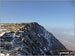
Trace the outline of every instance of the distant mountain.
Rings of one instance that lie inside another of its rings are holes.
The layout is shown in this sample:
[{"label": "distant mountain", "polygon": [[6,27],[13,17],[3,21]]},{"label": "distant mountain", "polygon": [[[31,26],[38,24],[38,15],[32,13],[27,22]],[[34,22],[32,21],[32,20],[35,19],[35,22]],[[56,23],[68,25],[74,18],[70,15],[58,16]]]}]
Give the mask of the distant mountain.
[{"label": "distant mountain", "polygon": [[4,53],[10,53],[12,55],[18,55],[16,54],[25,55],[54,55],[59,53],[55,50],[67,50],[61,42],[53,36],[53,34],[49,32],[45,29],[43,28],[45,27],[43,27],[37,23],[35,22],[31,22],[33,23],[3,23],[1,24],[1,28],[0,41],[1,41],[0,46],[0,51]]},{"label": "distant mountain", "polygon": [[61,40],[60,42],[69,50],[75,51],[75,44],[67,41],[65,40]]}]

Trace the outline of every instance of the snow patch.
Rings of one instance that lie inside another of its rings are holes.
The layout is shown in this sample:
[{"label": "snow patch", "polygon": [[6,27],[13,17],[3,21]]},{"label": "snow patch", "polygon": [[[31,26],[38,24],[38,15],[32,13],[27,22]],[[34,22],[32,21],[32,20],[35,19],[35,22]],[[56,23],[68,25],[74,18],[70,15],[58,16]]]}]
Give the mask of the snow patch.
[{"label": "snow patch", "polygon": [[2,36],[6,33],[4,32],[0,34],[0,36]]}]

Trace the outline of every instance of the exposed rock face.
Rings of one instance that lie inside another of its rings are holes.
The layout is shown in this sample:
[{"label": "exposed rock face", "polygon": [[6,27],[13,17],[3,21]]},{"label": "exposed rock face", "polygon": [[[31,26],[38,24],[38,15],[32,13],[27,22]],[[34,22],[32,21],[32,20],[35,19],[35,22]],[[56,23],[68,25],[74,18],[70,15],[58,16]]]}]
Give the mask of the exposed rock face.
[{"label": "exposed rock face", "polygon": [[4,24],[1,26],[10,31],[10,32],[5,31],[5,33],[1,36],[0,37],[1,42],[0,51],[5,52],[7,52],[11,54],[12,55],[18,55],[16,54],[25,55],[48,55],[57,54],[59,53],[54,50],[66,50],[66,49],[54,36],[43,28],[42,26],[35,22],[31,23],[18,23],[6,24],[8,25]]}]

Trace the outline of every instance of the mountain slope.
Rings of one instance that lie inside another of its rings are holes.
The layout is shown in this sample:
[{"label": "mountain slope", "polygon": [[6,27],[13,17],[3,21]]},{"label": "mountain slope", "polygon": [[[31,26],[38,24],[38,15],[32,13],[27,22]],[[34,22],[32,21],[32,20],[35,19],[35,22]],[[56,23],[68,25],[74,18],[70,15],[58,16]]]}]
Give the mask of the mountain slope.
[{"label": "mountain slope", "polygon": [[58,40],[50,33],[45,29],[43,28],[45,27],[43,27],[37,23],[35,22],[31,22],[33,23],[11,23],[3,24],[1,25],[2,29],[6,29],[5,31],[3,30],[3,32],[5,32],[1,37],[0,35],[1,44],[0,48],[1,46],[0,50],[3,52],[7,52],[11,54],[12,55],[18,55],[16,54],[25,55],[48,55],[57,54],[59,53],[54,50],[66,50],[66,48],[62,45],[64,44],[61,44],[59,40]]}]

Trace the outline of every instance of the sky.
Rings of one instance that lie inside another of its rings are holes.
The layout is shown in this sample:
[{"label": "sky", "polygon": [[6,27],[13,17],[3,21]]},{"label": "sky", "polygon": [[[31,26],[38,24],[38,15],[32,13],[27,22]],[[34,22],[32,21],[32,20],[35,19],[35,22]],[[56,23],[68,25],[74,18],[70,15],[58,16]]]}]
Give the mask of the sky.
[{"label": "sky", "polygon": [[2,1],[1,4],[1,23],[9,23],[24,22],[37,22],[49,30],[54,31],[54,29],[57,34],[58,30],[60,33],[60,31],[64,33],[63,31],[64,31],[68,32],[66,31],[70,30],[70,33],[69,34],[74,31],[74,2],[72,1],[37,1],[39,2],[35,1]]},{"label": "sky", "polygon": [[60,28],[64,27],[62,28],[66,27],[65,28],[73,27],[74,25],[74,2],[73,1],[61,2],[60,1],[50,2],[49,1],[47,2],[40,1],[38,2],[30,1],[32,2],[28,2],[24,1],[26,2],[22,1],[12,1],[14,2],[10,1],[4,1],[6,2],[1,2],[1,22],[5,22],[3,23],[10,22],[35,22],[33,21],[37,22],[42,25],[50,26],[57,27],[62,27]]}]

